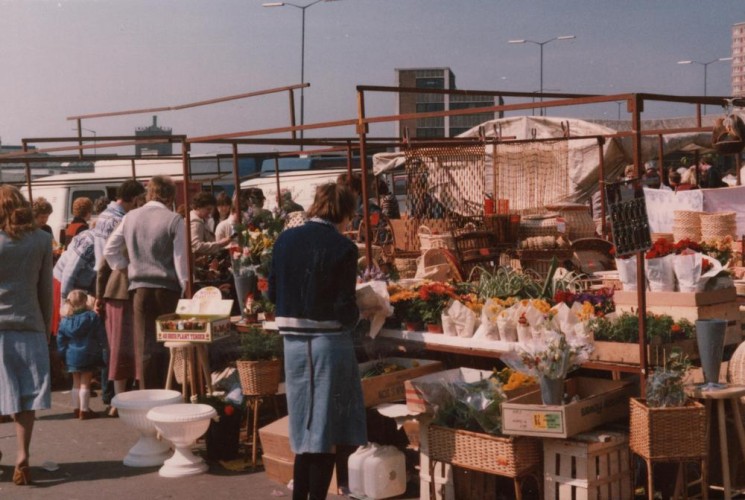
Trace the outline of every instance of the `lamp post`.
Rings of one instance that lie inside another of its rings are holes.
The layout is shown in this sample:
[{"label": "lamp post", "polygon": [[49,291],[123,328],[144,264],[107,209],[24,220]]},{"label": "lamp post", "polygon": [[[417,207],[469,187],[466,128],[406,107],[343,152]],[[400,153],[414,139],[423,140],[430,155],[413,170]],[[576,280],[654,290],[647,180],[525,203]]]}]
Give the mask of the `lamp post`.
[{"label": "lamp post", "polygon": [[[576,35],[563,35],[543,41],[537,41],[526,39],[519,39],[509,40],[508,43],[513,44],[519,44],[530,43],[538,45],[540,48],[540,93],[543,93],[543,59],[544,45],[554,41],[575,39]],[[542,108],[541,109],[540,116],[544,116],[546,111]],[[543,102],[543,97],[542,95],[539,102]]]},{"label": "lamp post", "polygon": [[89,129],[82,127],[78,127],[80,128],[74,128],[72,129],[77,131],[80,135],[81,131],[86,131],[92,133],[94,138],[94,155],[97,155],[97,140],[96,142],[97,133],[95,130]]},{"label": "lamp post", "polygon": [[[733,57],[722,57],[707,62],[703,62],[691,60],[682,60],[677,62],[677,64],[686,65],[692,64],[696,64],[700,65],[704,67],[704,97],[708,96],[707,95],[707,89],[708,67],[709,65],[717,62],[724,61],[731,61]],[[703,108],[703,113],[706,114],[706,104]]]},{"label": "lamp post", "polygon": [[[305,5],[299,5],[288,2],[267,2],[262,4],[263,7],[279,7],[288,6],[300,9],[302,14],[301,19],[301,83],[305,83],[304,72],[305,46],[305,11],[309,8],[321,2],[336,1],[334,0],[315,0],[310,3]],[[304,87],[301,87],[300,92],[300,125],[304,126]],[[301,142],[300,149],[303,150],[303,144],[304,130],[300,129],[300,138]]]}]

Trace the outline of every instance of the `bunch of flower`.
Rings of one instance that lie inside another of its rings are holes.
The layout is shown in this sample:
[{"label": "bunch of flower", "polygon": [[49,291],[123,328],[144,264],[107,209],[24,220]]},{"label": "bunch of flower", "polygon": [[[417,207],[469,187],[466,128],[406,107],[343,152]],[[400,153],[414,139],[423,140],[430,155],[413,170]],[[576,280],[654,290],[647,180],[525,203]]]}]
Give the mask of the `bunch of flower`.
[{"label": "bunch of flower", "polygon": [[239,229],[237,242],[229,248],[232,261],[233,271],[234,275],[246,275],[256,273],[264,276],[268,275],[271,258],[271,253],[277,234],[267,230],[252,230],[248,228]]},{"label": "bunch of flower", "polygon": [[470,292],[472,293],[460,294],[457,299],[477,315],[480,315],[484,305],[483,301],[479,298],[477,294]]},{"label": "bunch of flower", "polygon": [[673,350],[665,361],[664,366],[656,368],[647,380],[646,388],[647,404],[651,407],[677,407],[685,405],[687,398],[684,388],[683,380],[688,370],[691,366],[691,362],[683,352],[678,350]]},{"label": "bunch of flower", "polygon": [[243,308],[244,315],[253,315],[258,313],[261,309],[261,304],[260,299],[256,300],[253,293],[248,293],[245,300],[244,305],[244,310]]},{"label": "bunch of flower", "polygon": [[390,301],[394,308],[396,318],[400,321],[419,321],[419,314],[414,306],[418,298],[418,293],[411,289],[402,287],[391,283],[388,287]]},{"label": "bunch of flower", "polygon": [[589,359],[589,355],[592,351],[593,347],[588,338],[575,336],[570,339],[563,333],[555,331],[545,331],[540,340],[536,340],[525,346],[520,346],[518,354],[522,370],[534,376],[541,376],[556,379],[565,377],[568,372],[578,367]]},{"label": "bunch of flower", "polygon": [[[639,342],[638,316],[634,313],[625,312],[615,318],[597,317],[589,322],[588,326],[595,340],[629,343]],[[695,328],[692,322],[686,319],[674,320],[670,315],[648,313],[646,319],[646,338],[651,342],[669,343],[678,340],[695,338]]]},{"label": "bunch of flower", "polygon": [[416,307],[420,315],[421,319],[424,323],[441,323],[441,314],[451,299],[459,300],[455,292],[453,286],[442,282],[432,281],[434,282],[426,282],[419,286],[417,290],[418,296]]},{"label": "bunch of flower", "polygon": [[676,254],[680,254],[687,250],[695,252],[702,252],[702,246],[698,243],[693,241],[688,238],[680,240],[674,244],[675,252]]},{"label": "bunch of flower", "polygon": [[601,288],[603,289],[583,291],[578,293],[565,290],[558,290],[553,297],[555,304],[564,303],[570,308],[575,302],[581,304],[582,308],[583,321],[594,317],[602,317],[614,311],[615,307],[613,299],[613,288]]},{"label": "bunch of flower", "polygon": [[676,249],[674,245],[670,241],[665,238],[658,238],[653,244],[651,248],[646,252],[645,257],[647,259],[651,259],[663,257],[675,253]]},{"label": "bunch of flower", "polygon": [[725,267],[734,255],[733,240],[731,236],[727,236],[722,239],[713,239],[702,242],[701,247],[702,252],[716,259]]}]

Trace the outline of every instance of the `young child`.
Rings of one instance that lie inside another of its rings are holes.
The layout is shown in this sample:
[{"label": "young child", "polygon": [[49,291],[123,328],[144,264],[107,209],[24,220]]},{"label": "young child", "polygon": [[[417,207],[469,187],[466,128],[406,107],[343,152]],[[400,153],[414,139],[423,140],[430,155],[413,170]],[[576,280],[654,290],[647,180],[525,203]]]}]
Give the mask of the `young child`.
[{"label": "young child", "polygon": [[73,411],[74,417],[85,420],[100,416],[89,408],[90,394],[90,385],[94,371],[105,365],[104,353],[108,352],[106,332],[104,324],[100,317],[93,311],[94,297],[89,297],[85,291],[77,289],[70,292],[65,301],[66,313],[60,323],[57,336],[58,350],[68,370],[73,375],[73,385],[71,393]]}]

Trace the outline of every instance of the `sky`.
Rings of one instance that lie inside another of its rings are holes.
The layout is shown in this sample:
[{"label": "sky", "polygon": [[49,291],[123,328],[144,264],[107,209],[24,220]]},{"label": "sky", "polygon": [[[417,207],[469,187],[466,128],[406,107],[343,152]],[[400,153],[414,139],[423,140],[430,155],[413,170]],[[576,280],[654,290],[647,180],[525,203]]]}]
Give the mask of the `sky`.
[{"label": "sky", "polygon": [[[305,124],[356,118],[357,112],[356,85],[395,85],[395,68],[450,67],[460,89],[536,92],[539,88],[539,46],[532,44],[508,44],[511,39],[542,41],[567,34],[577,38],[544,45],[544,88],[562,92],[610,94],[640,92],[680,95],[704,95],[704,66],[676,64],[679,60],[709,61],[731,55],[731,25],[745,21],[745,2],[739,0],[339,0],[320,2],[306,9],[305,80],[312,85],[305,92]],[[300,83],[301,49],[301,10],[290,6],[265,8],[260,0],[0,0],[0,141],[5,145],[20,144],[21,138],[74,135],[75,122],[67,120],[67,116],[175,105]],[[172,128],[174,133],[198,136],[289,126],[288,94],[281,93],[205,107],[158,113],[159,125]],[[86,135],[128,135],[152,122],[151,113],[131,116],[85,120]],[[729,61],[708,65],[708,96],[731,94]],[[616,119],[620,109],[614,102],[551,113],[575,117]],[[367,116],[395,115],[395,100],[392,94],[366,94]],[[644,117],[691,115],[695,111],[688,107],[651,106]],[[307,137],[354,137],[353,128],[306,132]],[[371,126],[372,135],[394,136],[394,124]],[[219,146],[205,146],[207,153],[219,150]],[[297,5],[307,5],[311,0],[295,0]]]}]

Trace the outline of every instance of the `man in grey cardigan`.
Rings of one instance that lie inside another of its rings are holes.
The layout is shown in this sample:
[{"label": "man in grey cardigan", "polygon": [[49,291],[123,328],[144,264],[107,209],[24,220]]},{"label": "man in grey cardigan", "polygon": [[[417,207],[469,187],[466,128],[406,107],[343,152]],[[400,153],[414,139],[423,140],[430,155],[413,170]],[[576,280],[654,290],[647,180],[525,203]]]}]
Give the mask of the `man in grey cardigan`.
[{"label": "man in grey cardigan", "polygon": [[164,386],[167,364],[165,348],[156,342],[156,318],[160,315],[174,312],[188,280],[184,218],[171,210],[175,199],[176,187],[171,177],[155,176],[148,182],[146,194],[147,203],[142,207],[129,211],[111,235],[104,250],[104,256],[112,269],[117,270],[127,269],[130,283],[129,290],[134,292],[133,302],[135,343],[135,356],[138,374],[142,374],[139,388],[155,388]]}]

